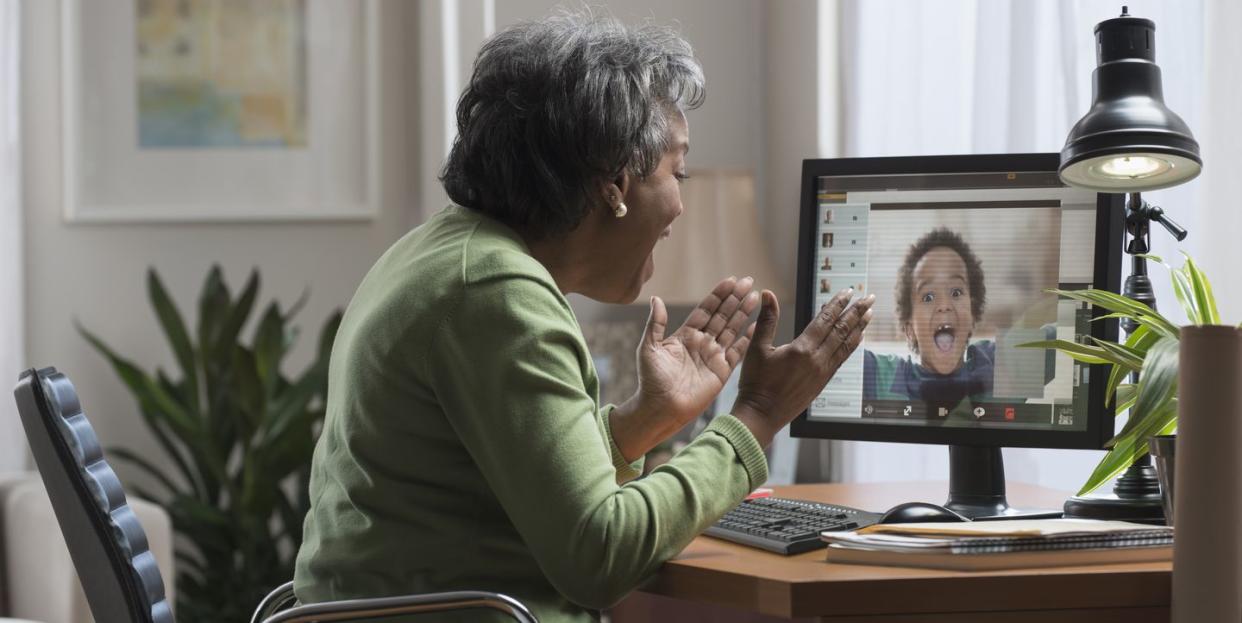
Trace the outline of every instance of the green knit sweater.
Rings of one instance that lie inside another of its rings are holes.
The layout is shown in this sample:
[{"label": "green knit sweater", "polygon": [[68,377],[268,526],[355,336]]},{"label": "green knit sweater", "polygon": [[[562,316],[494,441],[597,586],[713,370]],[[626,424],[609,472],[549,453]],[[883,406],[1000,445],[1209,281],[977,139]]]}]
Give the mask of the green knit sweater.
[{"label": "green knit sweater", "polygon": [[[768,476],[765,456],[750,431],[732,416],[721,416],[673,459],[644,478],[622,458],[608,430],[609,407],[598,406],[598,380],[574,314],[551,277],[512,230],[467,208],[449,207],[395,243],[364,278],[346,312],[332,351],[325,424],[314,455],[310,484],[311,504],[296,565],[295,592],[302,602],[472,589],[505,593],[527,604],[544,623],[592,620],[592,611],[615,604]],[[457,618],[437,616],[433,620],[498,620],[495,613],[477,609]]]}]

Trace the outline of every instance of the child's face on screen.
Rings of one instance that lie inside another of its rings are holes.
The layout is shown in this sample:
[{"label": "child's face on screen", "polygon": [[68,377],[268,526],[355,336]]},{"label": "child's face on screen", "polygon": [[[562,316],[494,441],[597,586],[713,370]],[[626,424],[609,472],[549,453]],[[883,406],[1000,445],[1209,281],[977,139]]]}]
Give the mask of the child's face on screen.
[{"label": "child's face on screen", "polygon": [[938,246],[925,254],[916,265],[912,273],[913,287],[909,303],[912,311],[910,324],[906,328],[907,335],[915,344],[923,366],[939,374],[950,374],[961,365],[975,321],[973,317],[967,270],[964,260],[952,249]]}]

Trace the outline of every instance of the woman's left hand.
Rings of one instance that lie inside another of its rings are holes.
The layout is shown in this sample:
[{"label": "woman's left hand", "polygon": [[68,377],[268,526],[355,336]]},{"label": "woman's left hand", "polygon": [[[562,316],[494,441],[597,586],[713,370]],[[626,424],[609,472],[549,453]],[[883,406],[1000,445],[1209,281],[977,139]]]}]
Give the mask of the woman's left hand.
[{"label": "woman's left hand", "polygon": [[683,325],[671,335],[665,335],[668,316],[663,300],[652,296],[650,316],[637,352],[639,389],[635,395],[613,411],[610,421],[613,437],[626,459],[632,461],[675,433],[705,410],[719,392],[747,351],[753,331],[748,319],[759,303],[759,293],[752,291],[753,279],[749,277],[739,280],[731,277],[720,282],[691,313]]}]

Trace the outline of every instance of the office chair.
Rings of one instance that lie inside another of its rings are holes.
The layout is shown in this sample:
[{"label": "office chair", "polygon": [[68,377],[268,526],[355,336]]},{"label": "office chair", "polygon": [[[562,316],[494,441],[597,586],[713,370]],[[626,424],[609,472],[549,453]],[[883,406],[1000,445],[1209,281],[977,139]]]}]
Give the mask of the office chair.
[{"label": "office chair", "polygon": [[[22,424],[92,613],[97,623],[174,623],[171,606],[165,598],[163,581],[142,528],[127,503],[120,481],[105,459],[98,438],[81,408],[77,393],[68,378],[54,368],[24,370],[14,391]],[[263,598],[252,619],[252,623],[304,623],[367,619],[487,607],[506,613],[519,623],[537,623],[537,619],[523,604],[505,595],[478,591],[462,591],[297,605],[290,581]]]}]

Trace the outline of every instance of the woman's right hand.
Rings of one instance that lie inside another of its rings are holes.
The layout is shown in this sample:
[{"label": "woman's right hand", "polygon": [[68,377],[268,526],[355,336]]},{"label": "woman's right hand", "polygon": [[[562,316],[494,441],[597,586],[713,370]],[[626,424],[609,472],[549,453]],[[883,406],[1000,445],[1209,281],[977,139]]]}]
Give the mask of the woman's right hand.
[{"label": "woman's right hand", "polygon": [[849,306],[853,291],[849,289],[839,293],[823,307],[803,332],[787,345],[773,347],[779,314],[777,297],[770,291],[763,291],[759,316],[756,323],[752,342],[743,361],[738,394],[732,414],[748,427],[762,446],[766,447],[780,430],[802,412],[821,391],[840,366],[860,344],[863,331],[871,320],[874,295],[870,295]]}]

